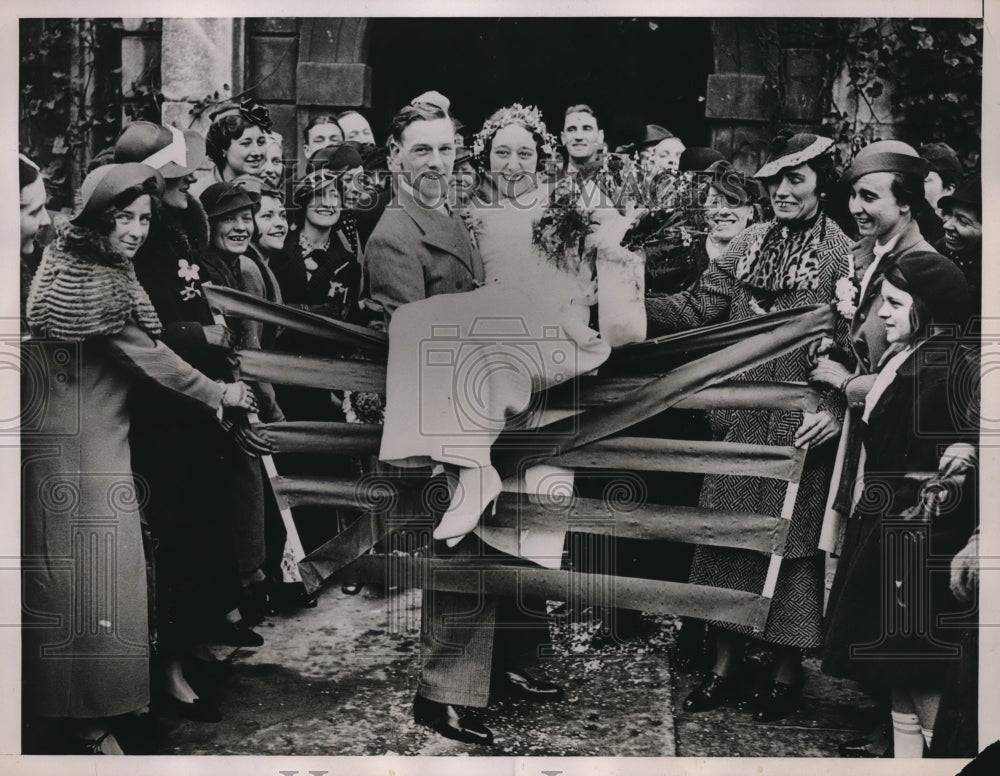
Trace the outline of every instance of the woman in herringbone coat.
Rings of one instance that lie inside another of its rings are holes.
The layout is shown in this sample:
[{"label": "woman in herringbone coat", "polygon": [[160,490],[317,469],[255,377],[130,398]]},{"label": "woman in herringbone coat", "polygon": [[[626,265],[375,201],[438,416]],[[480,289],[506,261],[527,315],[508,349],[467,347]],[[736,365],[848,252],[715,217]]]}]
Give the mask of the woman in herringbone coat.
[{"label": "woman in herringbone coat", "polygon": [[[749,227],[732,241],[725,255],[712,264],[689,291],[646,300],[650,336],[802,306],[833,302],[838,281],[851,277],[850,240],[821,210],[820,193],[833,176],[830,140],[806,133],[793,136],[781,135],[774,141],[771,158],[755,175],[767,186],[775,214],[774,220]],[[711,675],[683,702],[687,711],[707,710],[733,698],[739,678],[744,638],[755,636],[775,651],[774,671],[746,704],[759,722],[784,717],[795,707],[801,683],[800,650],[822,644],[823,563],[817,547],[834,452],[826,443],[838,437],[844,401],[834,390],[828,390],[816,414],[792,410],[719,410],[708,413],[715,439],[728,442],[819,448],[810,449],[796,500],[783,560],[764,632],[757,635],[748,628],[717,622],[717,656]],[[695,552],[690,579],[692,583],[746,591],[762,591],[770,557],[754,551],[701,546]],[[776,480],[738,475],[706,475],[699,506],[717,510],[780,515],[786,484]],[[743,372],[737,379],[753,381],[805,381],[811,365],[808,348],[804,347]],[[840,321],[839,334],[846,344],[846,321]]]}]

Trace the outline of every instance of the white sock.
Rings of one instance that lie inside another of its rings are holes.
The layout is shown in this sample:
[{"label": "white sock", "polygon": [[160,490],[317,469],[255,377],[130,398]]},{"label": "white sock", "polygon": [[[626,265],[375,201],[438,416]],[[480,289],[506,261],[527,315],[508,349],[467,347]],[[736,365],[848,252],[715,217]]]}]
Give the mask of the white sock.
[{"label": "white sock", "polygon": [[922,734],[917,714],[891,711],[893,726],[894,758],[922,758],[923,754],[924,738]]},{"label": "white sock", "polygon": [[931,746],[933,735],[933,729],[929,729],[921,727],[921,732],[925,741],[927,749],[929,750]]},{"label": "white sock", "polygon": [[459,473],[459,481],[451,504],[432,534],[435,539],[459,539],[476,527],[483,511],[499,495],[502,485],[501,479],[495,468],[489,466],[482,468],[462,468]]}]

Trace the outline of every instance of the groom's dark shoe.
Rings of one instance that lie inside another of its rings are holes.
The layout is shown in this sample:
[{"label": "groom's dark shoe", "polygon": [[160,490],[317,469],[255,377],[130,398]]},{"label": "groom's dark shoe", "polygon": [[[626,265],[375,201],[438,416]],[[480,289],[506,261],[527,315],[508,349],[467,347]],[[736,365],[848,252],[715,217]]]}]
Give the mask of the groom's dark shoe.
[{"label": "groom's dark shoe", "polygon": [[442,736],[465,743],[488,745],[493,744],[493,734],[488,728],[466,711],[454,706],[429,700],[418,693],[414,699],[413,709],[415,722],[430,728]]},{"label": "groom's dark shoe", "polygon": [[501,672],[498,677],[506,690],[510,695],[536,701],[560,701],[564,696],[563,688],[548,680],[537,671],[533,674],[526,669],[510,669]]}]

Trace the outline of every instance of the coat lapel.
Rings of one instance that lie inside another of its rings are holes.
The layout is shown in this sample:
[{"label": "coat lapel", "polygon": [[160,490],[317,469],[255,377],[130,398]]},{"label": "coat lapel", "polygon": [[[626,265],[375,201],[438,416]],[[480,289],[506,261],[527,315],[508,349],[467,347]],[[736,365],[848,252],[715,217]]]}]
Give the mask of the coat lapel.
[{"label": "coat lapel", "polygon": [[[881,266],[876,269],[866,290],[864,296],[859,302],[858,307],[863,309],[879,291],[879,280],[885,272],[886,268],[892,264],[899,256],[910,251],[921,243],[923,239],[916,222],[911,222],[901,234],[892,249],[881,258]],[[875,259],[873,248],[875,244],[874,238],[866,238],[855,245],[855,259],[856,275],[859,283],[863,277],[866,270]]]},{"label": "coat lapel", "polygon": [[477,253],[473,247],[470,235],[458,215],[447,215],[443,211],[423,206],[405,189],[401,188],[397,191],[399,203],[415,222],[423,233],[422,238],[425,244],[454,256],[465,265],[472,275],[478,279],[482,279],[482,267],[481,258],[478,262],[479,268],[477,272],[474,253]]}]

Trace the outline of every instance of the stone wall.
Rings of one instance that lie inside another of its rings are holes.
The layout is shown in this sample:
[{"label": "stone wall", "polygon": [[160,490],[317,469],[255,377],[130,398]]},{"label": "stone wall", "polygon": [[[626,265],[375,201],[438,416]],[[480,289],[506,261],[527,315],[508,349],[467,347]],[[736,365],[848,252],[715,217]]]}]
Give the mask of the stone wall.
[{"label": "stone wall", "polygon": [[[164,122],[207,130],[207,115],[192,123],[191,109],[195,102],[228,86],[233,95],[247,89],[270,108],[275,130],[284,136],[286,157],[301,159],[302,131],[311,118],[320,113],[371,105],[371,67],[367,64],[370,33],[368,19],[355,17],[331,18],[274,17],[241,19],[126,19],[122,47],[122,80],[125,99],[135,98],[128,88],[150,67],[161,67]],[[711,142],[740,169],[751,172],[760,166],[777,121],[801,129],[819,129],[826,101],[816,88],[823,81],[824,51],[801,46],[802,40],[777,41],[781,54],[764,50],[759,25],[752,19],[720,19],[712,22],[714,72],[707,77],[705,109],[712,131]],[[841,82],[834,89],[834,104],[865,122],[865,106],[854,105]],[[893,134],[889,93],[875,104]],[[782,80],[782,104],[778,107],[773,83]]]}]

